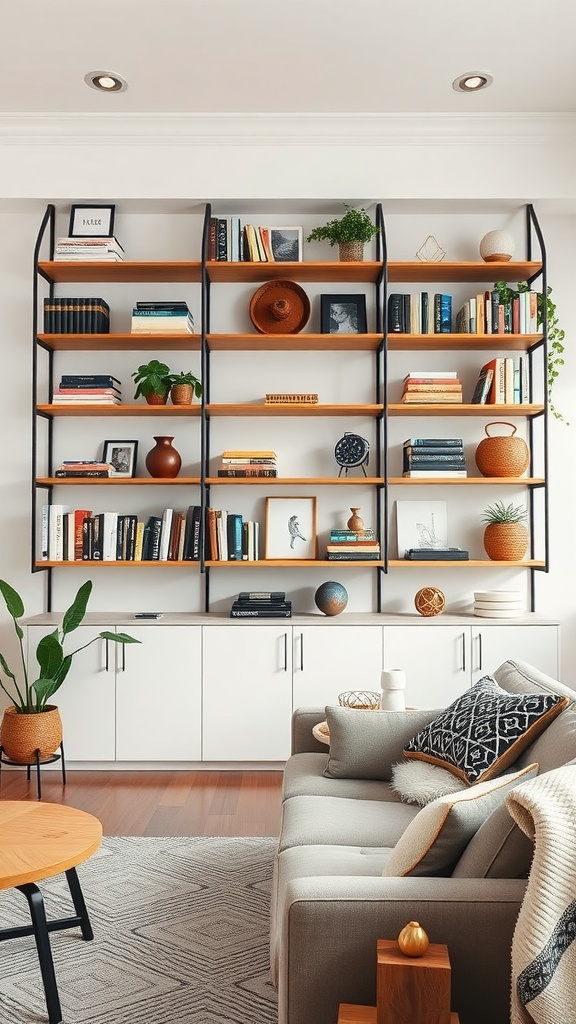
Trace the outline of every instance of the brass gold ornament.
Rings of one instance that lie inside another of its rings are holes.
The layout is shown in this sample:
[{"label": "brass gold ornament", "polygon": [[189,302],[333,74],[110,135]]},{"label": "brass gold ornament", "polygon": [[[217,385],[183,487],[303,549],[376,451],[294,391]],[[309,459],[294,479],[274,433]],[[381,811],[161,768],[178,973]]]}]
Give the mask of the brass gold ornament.
[{"label": "brass gold ornament", "polygon": [[404,955],[415,958],[423,956],[426,952],[429,946],[429,940],[425,931],[417,921],[410,921],[400,932],[398,936],[398,944],[401,951]]}]

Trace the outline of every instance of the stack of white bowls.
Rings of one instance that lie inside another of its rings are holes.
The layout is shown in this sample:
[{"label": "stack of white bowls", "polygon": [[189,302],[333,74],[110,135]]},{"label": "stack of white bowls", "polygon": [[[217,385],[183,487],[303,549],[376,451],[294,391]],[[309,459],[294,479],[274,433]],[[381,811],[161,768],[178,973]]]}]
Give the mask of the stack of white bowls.
[{"label": "stack of white bowls", "polygon": [[523,615],[523,601],[520,591],[510,590],[494,590],[492,591],[479,591],[474,593],[474,615],[491,618],[515,618]]}]

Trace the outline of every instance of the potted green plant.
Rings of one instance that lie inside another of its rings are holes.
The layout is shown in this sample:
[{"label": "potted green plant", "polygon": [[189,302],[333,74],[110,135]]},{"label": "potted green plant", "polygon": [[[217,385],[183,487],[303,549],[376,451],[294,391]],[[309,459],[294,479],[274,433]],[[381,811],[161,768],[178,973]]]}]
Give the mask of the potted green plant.
[{"label": "potted green plant", "polygon": [[6,679],[0,678],[0,687],[13,703],[5,710],[0,728],[0,745],[9,759],[22,764],[34,763],[37,749],[41,759],[52,756],[62,742],[62,725],[58,708],[47,702],[62,685],[68,675],[74,656],[101,638],[121,645],[141,642],[127,634],[103,631],[87,643],[68,653],[64,651],[65,637],[79,627],[85,616],[87,604],[92,590],[92,581],[87,581],[81,586],[58,627],[39,641],[36,650],[36,659],[38,663],[38,677],[31,682],[23,644],[24,632],[19,621],[24,614],[24,605],[21,596],[5,581],[0,579],[0,591],[13,622],[20,649],[21,682],[11,669],[4,656],[0,652],[0,667]]},{"label": "potted green plant", "polygon": [[170,387],[170,396],[174,405],[188,405],[192,403],[193,397],[200,398],[202,394],[202,384],[192,372],[182,372],[174,374],[170,374],[167,379]]},{"label": "potted green plant", "polygon": [[149,363],[140,365],[137,370],[131,374],[137,386],[134,397],[137,400],[141,395],[145,398],[148,404],[166,404],[170,388],[170,371],[168,365],[154,358]]},{"label": "potted green plant", "polygon": [[329,241],[331,246],[338,245],[340,261],[358,261],[363,259],[363,245],[381,230],[372,221],[364,208],[358,210],[353,208],[348,204],[344,203],[346,213],[340,218],[335,218],[323,226],[314,228],[307,237],[307,241]]},{"label": "potted green plant", "polygon": [[527,511],[525,507],[512,504],[505,505],[503,501],[497,501],[483,509],[481,520],[487,524],[484,533],[484,547],[490,559],[495,560],[514,561],[521,560],[525,555],[528,544],[528,533],[527,528],[524,524],[527,517]]}]

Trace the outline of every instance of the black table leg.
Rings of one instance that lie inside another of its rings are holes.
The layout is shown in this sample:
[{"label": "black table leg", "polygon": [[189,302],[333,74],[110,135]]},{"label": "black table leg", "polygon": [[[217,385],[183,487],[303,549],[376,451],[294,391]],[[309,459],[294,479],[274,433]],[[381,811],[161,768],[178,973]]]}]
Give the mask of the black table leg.
[{"label": "black table leg", "polygon": [[80,921],[80,926],[82,934],[84,940],[93,940],[94,936],[77,873],[74,867],[65,872],[76,913]]},{"label": "black table leg", "polygon": [[26,896],[29,907],[40,966],[50,1024],[59,1024],[62,1020],[62,1014],[57,987],[49,937],[42,893],[34,883],[28,883],[15,887]]}]

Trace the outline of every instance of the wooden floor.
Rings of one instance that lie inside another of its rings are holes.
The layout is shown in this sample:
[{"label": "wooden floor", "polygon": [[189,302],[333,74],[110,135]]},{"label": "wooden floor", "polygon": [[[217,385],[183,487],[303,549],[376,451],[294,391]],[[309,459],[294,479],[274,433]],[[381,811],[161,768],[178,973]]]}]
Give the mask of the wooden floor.
[{"label": "wooden floor", "polygon": [[[44,771],[41,776],[43,801],[67,804],[90,812],[102,821],[104,835],[135,836],[275,836],[279,835],[282,773],[278,771],[204,771],[200,772],[138,771],[117,772],[68,770],[66,787],[58,771]],[[35,771],[29,784],[24,770],[3,770],[0,776],[0,798],[33,800],[37,797]]]}]

